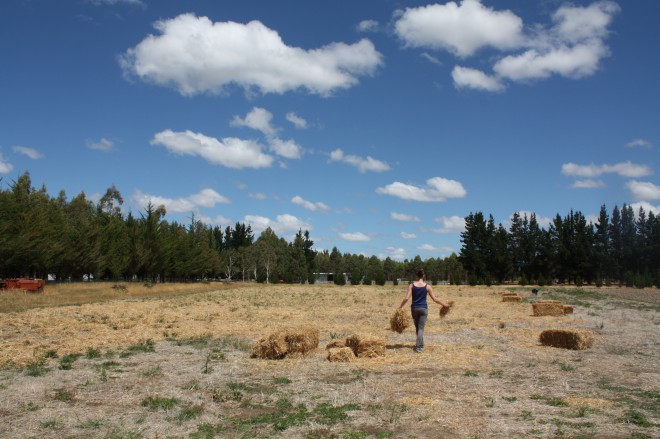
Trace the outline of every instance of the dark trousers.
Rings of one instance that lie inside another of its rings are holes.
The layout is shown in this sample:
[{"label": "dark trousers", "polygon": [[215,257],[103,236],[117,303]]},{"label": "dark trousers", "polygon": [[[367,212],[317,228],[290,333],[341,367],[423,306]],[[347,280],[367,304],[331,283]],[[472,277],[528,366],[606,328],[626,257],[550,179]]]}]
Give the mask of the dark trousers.
[{"label": "dark trousers", "polygon": [[416,349],[423,349],[424,345],[423,334],[424,336],[424,330],[428,315],[428,308],[412,308],[411,311],[416,330]]}]

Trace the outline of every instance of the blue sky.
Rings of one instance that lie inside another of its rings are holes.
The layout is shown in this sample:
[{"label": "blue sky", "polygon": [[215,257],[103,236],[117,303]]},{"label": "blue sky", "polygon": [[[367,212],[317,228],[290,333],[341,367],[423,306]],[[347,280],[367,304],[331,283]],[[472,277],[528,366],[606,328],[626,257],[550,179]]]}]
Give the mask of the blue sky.
[{"label": "blue sky", "polygon": [[141,213],[148,201],[167,206],[167,219],[188,223],[192,214],[209,224],[249,223],[257,234],[268,226],[287,239],[300,229],[309,230],[316,247],[397,259],[443,257],[459,249],[464,216],[481,210],[506,226],[513,212],[534,212],[542,224],[573,209],[594,217],[603,203],[610,209],[625,203],[660,211],[660,182],[655,172],[660,148],[660,57],[658,53],[660,1],[473,1],[433,2],[377,0],[353,1],[69,0],[8,0],[0,4],[0,176],[4,187],[27,170],[36,188],[44,184],[53,197],[62,189],[70,199],[81,192],[96,201],[113,183],[125,199],[124,212]]}]

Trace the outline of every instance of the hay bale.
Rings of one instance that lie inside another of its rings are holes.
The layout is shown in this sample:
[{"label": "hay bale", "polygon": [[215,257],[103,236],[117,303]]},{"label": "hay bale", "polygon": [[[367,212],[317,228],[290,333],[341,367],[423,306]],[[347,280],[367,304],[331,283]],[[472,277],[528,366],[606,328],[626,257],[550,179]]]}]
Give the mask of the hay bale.
[{"label": "hay bale", "polygon": [[398,333],[401,333],[407,328],[411,325],[411,318],[408,312],[405,311],[401,308],[397,308],[397,309],[390,319],[390,329]]},{"label": "hay bale", "polygon": [[439,315],[440,318],[444,318],[451,310],[454,306],[454,301],[449,301],[447,302],[448,306],[446,307],[444,307],[444,306],[440,308]]},{"label": "hay bale", "polygon": [[523,298],[517,295],[504,295],[502,298],[502,302],[521,302],[522,299]]},{"label": "hay bale", "polygon": [[333,362],[350,362],[356,357],[352,349],[348,347],[340,347],[338,348],[333,348],[329,349],[327,357],[328,361]]},{"label": "hay bale", "polygon": [[556,301],[539,301],[539,302],[532,304],[534,316],[559,316],[564,315],[564,306],[560,302]]},{"label": "hay bale", "polygon": [[288,355],[298,354],[303,355],[316,348],[319,343],[319,330],[314,328],[304,327],[306,328],[287,328],[276,332],[260,339],[252,344],[252,356],[264,359],[281,359]]},{"label": "hay bale", "polygon": [[320,340],[319,337],[319,329],[307,327],[305,328],[289,328],[284,331],[284,339],[287,345],[288,353],[291,354],[299,353],[303,355],[317,348]]},{"label": "hay bale", "polygon": [[563,308],[564,314],[572,314],[574,310],[572,305],[563,305]]},{"label": "hay bale", "polygon": [[281,359],[288,353],[288,346],[283,333],[279,332],[260,339],[256,341],[252,344],[252,356],[257,358],[266,359]]},{"label": "hay bale", "polygon": [[541,345],[568,349],[577,350],[584,350],[592,347],[594,341],[594,337],[592,333],[586,330],[564,329],[551,329],[542,331],[539,338]]},{"label": "hay bale", "polygon": [[385,356],[385,347],[386,343],[385,340],[379,337],[368,335],[360,335],[354,334],[346,339],[346,346],[352,349],[356,357],[365,358],[370,358]]},{"label": "hay bale", "polygon": [[341,348],[346,347],[346,343],[345,340],[337,339],[335,339],[326,344],[326,349]]}]

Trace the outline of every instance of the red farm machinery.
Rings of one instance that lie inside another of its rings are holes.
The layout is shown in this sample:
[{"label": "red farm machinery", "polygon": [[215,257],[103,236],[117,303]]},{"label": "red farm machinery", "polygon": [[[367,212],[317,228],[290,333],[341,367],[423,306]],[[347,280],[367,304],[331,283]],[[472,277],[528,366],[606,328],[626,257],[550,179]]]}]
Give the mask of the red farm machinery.
[{"label": "red farm machinery", "polygon": [[19,289],[27,291],[36,292],[42,291],[45,286],[45,282],[43,279],[21,278],[8,278],[0,281],[0,289]]}]

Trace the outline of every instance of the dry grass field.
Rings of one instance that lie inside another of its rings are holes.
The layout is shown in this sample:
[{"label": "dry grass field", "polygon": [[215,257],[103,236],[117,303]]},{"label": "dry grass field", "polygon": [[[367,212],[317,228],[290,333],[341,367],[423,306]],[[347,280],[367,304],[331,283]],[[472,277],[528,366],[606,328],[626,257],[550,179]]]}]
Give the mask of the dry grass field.
[{"label": "dry grass field", "polygon": [[[656,290],[556,287],[542,289],[540,299],[559,300],[575,309],[571,315],[533,317],[531,287],[499,287],[435,286],[436,296],[456,303],[449,314],[440,320],[438,306],[431,304],[423,354],[414,353],[414,328],[399,334],[389,329],[390,317],[405,294],[405,286],[263,285],[249,284],[127,285],[127,290],[113,289],[111,284],[49,285],[42,294],[0,291],[0,438],[13,438],[391,438],[660,438],[660,293]],[[313,326],[321,332],[318,348],[304,355],[288,356],[278,361],[251,358],[251,343],[280,329]],[[328,362],[325,344],[355,334],[379,336],[386,340],[385,356],[342,362]],[[546,329],[580,329],[594,334],[594,345],[583,351],[541,346],[538,335]],[[503,302],[502,295],[513,292],[522,297],[521,302]]]}]

